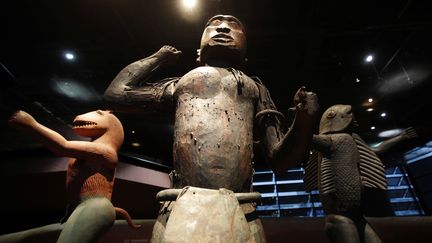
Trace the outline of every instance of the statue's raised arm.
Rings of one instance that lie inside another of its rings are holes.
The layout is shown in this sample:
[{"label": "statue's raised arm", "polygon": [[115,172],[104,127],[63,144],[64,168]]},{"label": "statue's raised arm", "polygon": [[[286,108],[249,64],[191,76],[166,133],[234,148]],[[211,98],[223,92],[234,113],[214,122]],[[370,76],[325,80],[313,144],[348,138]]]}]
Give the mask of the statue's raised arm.
[{"label": "statue's raised arm", "polygon": [[[268,162],[272,168],[277,173],[283,173],[289,168],[295,167],[308,158],[309,152],[309,145],[311,141],[318,115],[317,115],[319,107],[316,94],[312,92],[307,92],[305,87],[301,87],[296,93],[294,97],[294,109],[295,115],[292,124],[282,124],[284,122],[280,113],[275,110],[267,109],[257,113],[257,118],[259,122],[263,146],[268,158]],[[282,126],[286,125],[290,126],[287,132],[283,132]]]},{"label": "statue's raised arm", "polygon": [[413,127],[409,127],[405,129],[400,133],[400,134],[386,140],[381,143],[376,147],[371,147],[371,148],[378,156],[382,155],[398,144],[406,140],[412,139],[418,137],[418,135],[416,131]]},{"label": "statue's raised arm", "polygon": [[156,71],[162,68],[172,64],[178,59],[181,53],[182,52],[171,46],[166,45],[162,47],[155,53],[150,56],[129,64],[119,72],[104,93],[105,100],[109,103],[111,108],[122,110],[136,110],[143,111],[146,109],[155,109],[151,106],[160,106],[160,103],[167,100],[171,100],[174,90],[174,82],[179,79],[174,78],[162,80],[154,83],[146,83],[147,79]]}]

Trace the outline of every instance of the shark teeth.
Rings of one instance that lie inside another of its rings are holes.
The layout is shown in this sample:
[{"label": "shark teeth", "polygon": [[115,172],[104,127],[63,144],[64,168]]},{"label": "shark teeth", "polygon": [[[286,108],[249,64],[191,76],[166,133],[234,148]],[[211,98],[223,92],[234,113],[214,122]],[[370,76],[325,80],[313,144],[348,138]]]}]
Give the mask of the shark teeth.
[{"label": "shark teeth", "polygon": [[97,124],[97,123],[89,121],[86,121],[78,120],[73,122],[73,127],[76,128],[80,128],[92,126],[96,126]]}]

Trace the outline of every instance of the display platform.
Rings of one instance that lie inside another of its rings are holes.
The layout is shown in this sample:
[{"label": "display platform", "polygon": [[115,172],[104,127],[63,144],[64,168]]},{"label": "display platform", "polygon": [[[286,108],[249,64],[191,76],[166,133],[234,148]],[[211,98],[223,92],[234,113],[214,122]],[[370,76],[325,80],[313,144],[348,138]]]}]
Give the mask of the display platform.
[{"label": "display platform", "polygon": [[[291,217],[287,218],[264,218],[262,219],[266,234],[269,243],[284,243],[288,242],[293,243],[328,243],[324,230],[324,218],[306,218]],[[422,217],[396,217],[368,218],[369,222],[375,229],[384,243],[400,243],[405,242],[428,243],[432,242],[432,236],[431,232],[432,226],[432,217],[428,216]],[[142,228],[136,230],[129,227],[124,220],[117,220],[109,232],[101,239],[100,243],[116,243],[120,242],[129,243],[141,243],[150,242],[152,228],[155,220],[149,219],[147,220],[134,220],[134,222],[142,225]],[[0,236],[0,242],[5,243],[14,243],[18,242],[23,243],[55,242],[62,228],[60,224],[52,224],[46,226]]]}]

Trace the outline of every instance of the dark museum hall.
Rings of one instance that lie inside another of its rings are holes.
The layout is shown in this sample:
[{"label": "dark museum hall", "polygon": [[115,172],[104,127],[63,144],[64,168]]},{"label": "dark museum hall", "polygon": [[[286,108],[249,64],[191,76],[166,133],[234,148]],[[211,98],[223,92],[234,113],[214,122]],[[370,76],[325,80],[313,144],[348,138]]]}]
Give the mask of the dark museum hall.
[{"label": "dark museum hall", "polygon": [[[181,77],[198,66],[197,57],[204,28],[209,18],[220,13],[236,16],[244,25],[247,38],[246,64],[242,71],[250,77],[258,77],[267,88],[279,112],[293,120],[293,97],[301,86],[318,95],[319,117],[332,105],[349,104],[358,124],[357,133],[371,148],[379,147],[384,141],[402,134],[408,127],[415,131],[415,136],[394,146],[380,157],[384,164],[391,215],[379,214],[380,206],[364,214],[383,242],[431,242],[432,212],[432,122],[431,118],[432,92],[432,2],[427,0],[372,0],[356,1],[322,0],[267,1],[247,0],[200,0],[192,1],[170,0],[92,0],[34,1],[4,1],[1,9],[0,82],[0,127],[1,185],[0,216],[3,221],[0,230],[0,243],[7,234],[58,223],[64,214],[67,203],[65,182],[68,158],[55,155],[40,142],[27,134],[9,127],[8,120],[16,110],[25,110],[40,123],[56,131],[67,139],[85,141],[89,140],[72,132],[72,122],[77,115],[100,109],[110,109],[103,94],[119,72],[129,64],[155,53],[164,45],[169,45],[182,52],[177,63],[152,74],[150,82],[170,77]],[[120,217],[101,242],[148,242],[160,205],[155,198],[159,191],[170,187],[170,172],[173,167],[173,137],[176,132],[174,111],[149,110],[144,113],[114,112],[123,125],[124,141],[119,151],[112,198],[113,205],[127,210],[132,218],[145,226],[137,231],[128,228]],[[324,231],[325,212],[317,190],[305,191],[305,167],[303,163],[281,174],[275,174],[265,162],[265,156],[258,149],[253,156],[253,190],[262,194],[256,209],[258,217],[262,219],[268,242],[329,242]],[[54,229],[42,236],[29,236],[26,242],[50,242],[57,237],[59,229]],[[313,132],[319,134],[318,123]]]}]

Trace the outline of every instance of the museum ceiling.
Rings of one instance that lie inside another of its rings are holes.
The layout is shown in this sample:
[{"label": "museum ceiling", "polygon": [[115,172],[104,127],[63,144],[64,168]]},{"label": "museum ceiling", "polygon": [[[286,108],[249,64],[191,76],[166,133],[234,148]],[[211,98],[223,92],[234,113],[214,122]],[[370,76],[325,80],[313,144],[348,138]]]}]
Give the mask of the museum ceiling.
[{"label": "museum ceiling", "polygon": [[[43,1],[8,1],[2,4],[1,73],[1,151],[8,151],[37,146],[32,140],[8,128],[6,120],[15,109],[25,109],[43,123],[69,136],[68,127],[75,115],[103,107],[102,94],[115,75],[127,64],[151,54],[167,43],[183,51],[179,64],[158,75],[162,77],[179,76],[196,66],[196,54],[204,24],[208,18],[218,13],[232,14],[240,18],[246,25],[248,37],[248,63],[246,73],[259,77],[265,83],[279,109],[285,113],[291,105],[294,92],[302,85],[317,93],[323,111],[329,106],[339,103],[351,104],[360,126],[359,132],[370,144],[383,140],[378,135],[381,131],[412,126],[418,130],[420,138],[403,148],[407,149],[432,138],[430,117],[432,76],[432,25],[431,4],[427,1],[406,0],[376,1],[297,0],[293,1],[219,0],[200,1],[196,10],[181,9],[180,1],[170,0],[138,1],[105,1],[99,0]],[[126,138],[122,151],[152,158],[169,164],[171,159],[172,113],[151,115],[119,114],[125,128]],[[74,55],[73,59],[65,59],[67,51]],[[370,62],[365,61],[368,55],[374,56]]]}]

